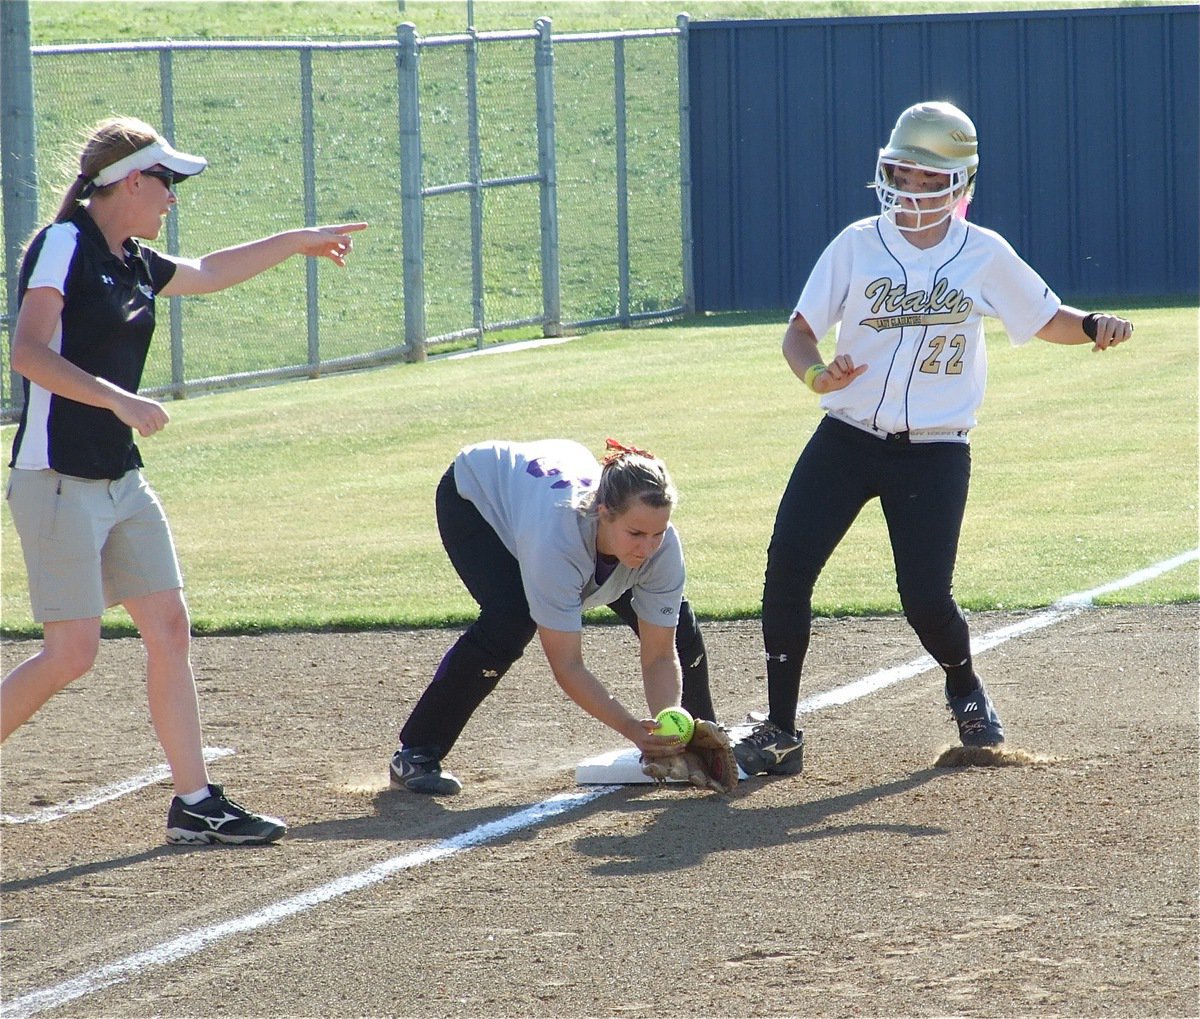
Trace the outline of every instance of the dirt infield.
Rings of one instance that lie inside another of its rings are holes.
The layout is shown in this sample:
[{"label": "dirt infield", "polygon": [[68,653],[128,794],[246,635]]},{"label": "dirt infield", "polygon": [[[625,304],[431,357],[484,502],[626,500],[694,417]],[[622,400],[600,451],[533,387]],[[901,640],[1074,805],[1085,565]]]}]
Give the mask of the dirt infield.
[{"label": "dirt infield", "polygon": [[[681,787],[603,789],[546,817],[539,806],[559,794],[576,795],[575,762],[619,745],[617,737],[567,703],[533,649],[478,712],[446,764],[467,783],[462,796],[440,801],[386,789],[386,766],[397,730],[453,634],[435,631],[197,639],[194,652],[208,745],[237,751],[211,767],[238,800],[289,819],[289,838],[270,849],[183,849],[162,843],[169,787],[162,783],[55,821],[0,826],[3,921],[0,958],[6,1014],[153,1016],[1197,1016],[1198,811],[1197,606],[1147,609],[1089,609],[989,650],[977,661],[1008,728],[1010,746],[1035,760],[1012,768],[934,768],[955,735],[932,672],[806,717],[806,772],[798,778],[747,781],[726,798]],[[98,665],[3,746],[0,792],[5,815],[26,815],[161,764],[146,710],[138,641],[105,641]],[[921,654],[902,619],[818,620],[804,694],[832,688]],[[757,623],[707,624],[716,703],[730,723],[766,703]],[[639,704],[634,638],[619,627],[586,630],[587,659],[629,705]],[[980,612],[971,618],[976,637],[1021,618]],[[6,671],[35,645],[11,642],[3,647]],[[539,819],[502,826],[530,807]]]}]

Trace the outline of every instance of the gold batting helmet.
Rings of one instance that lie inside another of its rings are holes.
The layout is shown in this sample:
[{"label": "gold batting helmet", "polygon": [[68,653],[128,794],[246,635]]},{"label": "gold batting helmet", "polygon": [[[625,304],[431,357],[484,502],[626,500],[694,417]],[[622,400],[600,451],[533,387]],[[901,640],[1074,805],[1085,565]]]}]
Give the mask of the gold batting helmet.
[{"label": "gold batting helmet", "polygon": [[[922,208],[916,226],[899,226],[903,230],[926,229],[947,219],[970,199],[978,166],[978,143],[974,124],[966,114],[951,103],[936,101],[914,104],[900,115],[885,147],[880,150],[877,162],[875,186],[883,215],[895,222],[896,211],[915,211],[917,199],[945,198],[943,205],[935,209]],[[898,163],[924,170],[947,174],[948,186],[940,191],[915,193],[905,192],[895,186],[892,170]]]}]

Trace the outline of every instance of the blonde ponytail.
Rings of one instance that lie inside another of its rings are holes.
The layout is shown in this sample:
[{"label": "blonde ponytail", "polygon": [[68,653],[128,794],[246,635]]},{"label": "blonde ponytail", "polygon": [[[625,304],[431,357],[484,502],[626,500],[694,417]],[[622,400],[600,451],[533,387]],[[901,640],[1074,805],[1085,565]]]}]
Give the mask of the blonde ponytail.
[{"label": "blonde ponytail", "polygon": [[93,180],[104,168],[161,139],[153,127],[135,117],[113,117],[98,122],[88,133],[79,157],[80,172],[65,192],[55,217],[55,222],[63,222],[72,216],[80,204],[96,191]]}]

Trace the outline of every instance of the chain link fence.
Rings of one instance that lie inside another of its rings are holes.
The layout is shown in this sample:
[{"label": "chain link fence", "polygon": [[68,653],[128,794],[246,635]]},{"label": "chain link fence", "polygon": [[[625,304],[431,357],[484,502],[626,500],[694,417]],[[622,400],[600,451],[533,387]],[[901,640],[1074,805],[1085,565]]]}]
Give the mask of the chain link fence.
[{"label": "chain link fence", "polygon": [[[181,148],[208,156],[210,168],[179,187],[179,202],[156,246],[191,257],[295,226],[368,221],[348,268],[297,258],[222,294],[164,301],[141,391],[165,395],[423,357],[432,352],[602,324],[672,316],[688,307],[681,150],[686,144],[679,69],[686,39],[686,20],[673,29],[552,36],[548,20],[528,31],[422,38],[402,25],[396,39],[348,42],[228,41],[32,47],[37,226],[50,221],[72,177],[82,135],[95,121],[118,112],[144,118]],[[10,420],[22,393],[9,371],[5,332],[2,410]],[[21,239],[4,247],[11,321]],[[6,181],[4,212],[12,216]]]}]

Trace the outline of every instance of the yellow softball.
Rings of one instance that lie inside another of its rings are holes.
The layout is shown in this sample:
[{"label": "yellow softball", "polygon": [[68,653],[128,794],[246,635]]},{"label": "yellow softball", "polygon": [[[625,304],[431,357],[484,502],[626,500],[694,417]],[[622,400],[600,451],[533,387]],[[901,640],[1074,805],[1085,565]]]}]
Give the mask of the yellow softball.
[{"label": "yellow softball", "polygon": [[676,736],[683,743],[690,742],[694,729],[694,721],[690,713],[680,707],[671,707],[662,710],[655,717],[658,726],[654,731],[656,735]]}]

